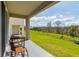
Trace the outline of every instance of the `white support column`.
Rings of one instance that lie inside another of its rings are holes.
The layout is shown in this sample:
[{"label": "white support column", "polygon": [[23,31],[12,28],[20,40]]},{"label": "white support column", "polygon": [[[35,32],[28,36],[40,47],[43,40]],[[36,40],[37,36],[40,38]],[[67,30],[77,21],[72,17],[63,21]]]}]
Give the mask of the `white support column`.
[{"label": "white support column", "polygon": [[30,39],[30,21],[29,17],[26,17],[26,40]]}]

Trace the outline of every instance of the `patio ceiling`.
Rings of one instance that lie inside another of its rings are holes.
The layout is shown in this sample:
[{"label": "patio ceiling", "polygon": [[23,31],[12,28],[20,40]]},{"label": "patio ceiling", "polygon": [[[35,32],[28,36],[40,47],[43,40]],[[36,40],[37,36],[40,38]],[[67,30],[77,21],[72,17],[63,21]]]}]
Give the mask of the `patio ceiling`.
[{"label": "patio ceiling", "polygon": [[9,13],[11,17],[14,17],[25,18],[26,16],[31,17],[40,12],[41,11],[42,11],[51,6],[57,3],[59,1],[7,1],[5,2]]}]

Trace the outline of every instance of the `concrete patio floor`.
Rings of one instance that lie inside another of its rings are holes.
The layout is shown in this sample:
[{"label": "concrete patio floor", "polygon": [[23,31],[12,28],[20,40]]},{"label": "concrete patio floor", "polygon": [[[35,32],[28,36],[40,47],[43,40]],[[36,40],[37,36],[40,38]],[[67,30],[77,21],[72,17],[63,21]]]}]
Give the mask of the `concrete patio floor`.
[{"label": "concrete patio floor", "polygon": [[[36,44],[30,40],[26,40],[28,41],[25,41],[25,47],[26,47],[28,51],[29,57],[55,57],[53,56],[43,49]],[[11,56],[6,56],[6,52],[10,51],[10,47],[9,44],[6,48],[6,50],[4,54],[4,57],[9,57]],[[17,56],[16,55],[16,57],[17,57]]]},{"label": "concrete patio floor", "polygon": [[55,57],[53,56],[43,49],[30,40],[29,40],[25,42],[25,47],[27,47],[29,55],[29,57]]}]

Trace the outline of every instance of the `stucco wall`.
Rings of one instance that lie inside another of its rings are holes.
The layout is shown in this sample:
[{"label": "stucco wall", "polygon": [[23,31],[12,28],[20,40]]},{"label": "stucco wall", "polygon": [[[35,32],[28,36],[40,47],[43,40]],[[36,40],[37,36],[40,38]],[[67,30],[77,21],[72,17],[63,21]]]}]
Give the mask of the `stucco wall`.
[{"label": "stucco wall", "polygon": [[[12,25],[19,25],[23,28],[24,28],[25,24],[25,19],[17,18],[10,17],[9,22],[9,38],[11,36],[12,32]],[[24,30],[25,29],[23,29],[23,30]]]}]

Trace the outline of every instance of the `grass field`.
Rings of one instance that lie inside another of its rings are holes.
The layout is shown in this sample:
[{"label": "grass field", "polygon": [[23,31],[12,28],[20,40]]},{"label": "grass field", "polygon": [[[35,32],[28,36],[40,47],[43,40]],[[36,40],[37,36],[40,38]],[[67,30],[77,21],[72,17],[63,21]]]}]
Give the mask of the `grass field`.
[{"label": "grass field", "polygon": [[[73,38],[69,36],[65,36],[64,34],[65,39],[61,39],[60,37],[61,35],[60,34],[56,34],[43,32],[30,30],[30,36],[31,40],[44,49],[50,53],[55,56],[62,57],[77,57],[75,56],[79,57],[79,45],[72,43],[74,42],[69,41],[69,38],[71,40],[78,39],[79,39],[79,38]],[[66,39],[67,39],[67,40],[66,41]]]}]

